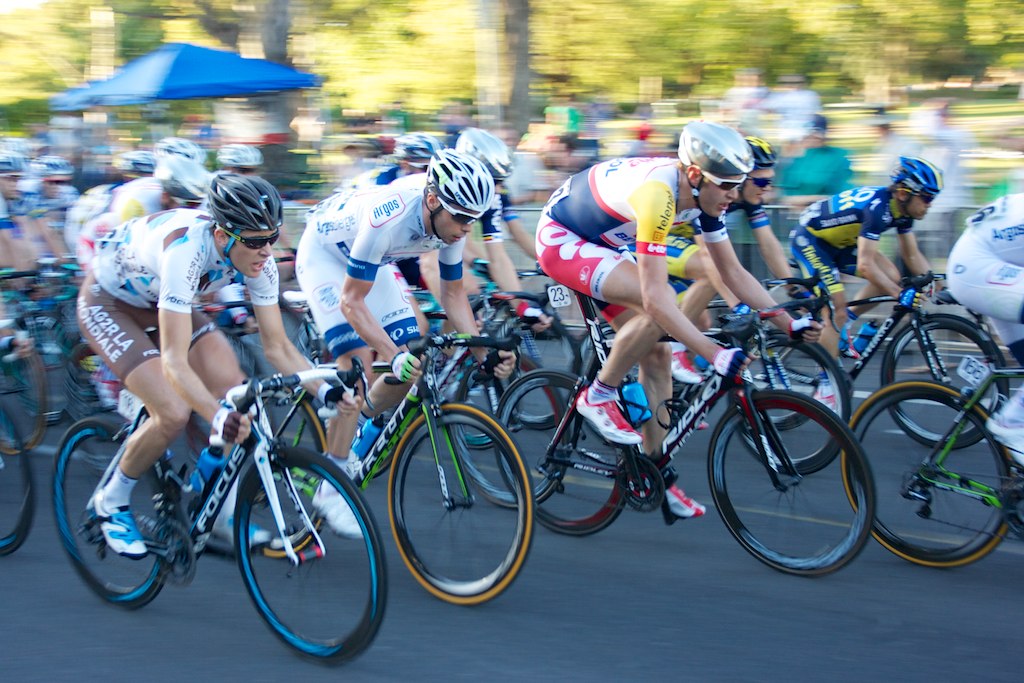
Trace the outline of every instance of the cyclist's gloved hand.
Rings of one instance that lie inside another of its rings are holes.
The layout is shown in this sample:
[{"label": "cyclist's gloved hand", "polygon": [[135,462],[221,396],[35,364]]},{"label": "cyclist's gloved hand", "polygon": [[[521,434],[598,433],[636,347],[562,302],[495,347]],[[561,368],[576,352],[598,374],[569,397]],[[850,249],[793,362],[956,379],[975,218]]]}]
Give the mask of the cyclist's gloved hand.
[{"label": "cyclist's gloved hand", "polygon": [[542,321],[543,311],[538,307],[529,305],[526,301],[520,301],[516,308],[516,314],[521,320],[529,325],[532,325]]},{"label": "cyclist's gloved hand", "polygon": [[351,396],[352,390],[343,386],[331,386],[325,382],[318,388],[318,397],[324,405],[344,403],[346,396]]},{"label": "cyclist's gloved hand", "polygon": [[742,373],[747,361],[747,357],[741,348],[724,348],[718,350],[713,357],[712,364],[716,373],[728,379],[738,381]]},{"label": "cyclist's gloved hand", "polygon": [[215,415],[211,423],[212,434],[220,438],[226,443],[238,443],[248,437],[250,429],[248,417],[237,411],[223,405]]},{"label": "cyclist's gloved hand", "polygon": [[738,315],[745,315],[750,313],[752,309],[746,304],[741,302],[736,305],[732,307],[732,313]]},{"label": "cyclist's gloved hand", "polygon": [[802,299],[811,297],[813,293],[799,285],[788,285],[787,292],[791,299]]},{"label": "cyclist's gloved hand", "polygon": [[481,380],[496,377],[499,379],[505,379],[510,376],[515,367],[516,354],[511,351],[507,351],[491,350],[487,355],[484,360],[480,362],[476,375],[476,379]]},{"label": "cyclist's gloved hand", "polygon": [[901,290],[898,300],[898,304],[902,307],[908,309],[914,309],[920,307],[923,302],[923,294],[911,286]]},{"label": "cyclist's gloved hand", "polygon": [[412,354],[406,351],[401,351],[393,359],[391,363],[392,372],[403,382],[408,382],[418,375],[420,365],[418,359]]},{"label": "cyclist's gloved hand", "polygon": [[[791,320],[788,331],[791,339],[798,341],[806,341],[805,335],[808,335],[820,328],[811,317],[802,317]],[[809,336],[818,336],[812,334]]]}]

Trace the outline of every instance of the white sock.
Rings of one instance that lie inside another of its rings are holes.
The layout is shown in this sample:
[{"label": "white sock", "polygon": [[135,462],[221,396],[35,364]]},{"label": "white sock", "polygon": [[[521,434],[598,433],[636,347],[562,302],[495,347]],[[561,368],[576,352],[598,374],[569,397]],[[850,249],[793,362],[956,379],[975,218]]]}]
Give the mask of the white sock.
[{"label": "white sock", "polygon": [[124,474],[119,465],[103,489],[103,506],[108,513],[119,507],[124,507],[129,505],[132,491],[137,483],[138,479],[133,479]]}]

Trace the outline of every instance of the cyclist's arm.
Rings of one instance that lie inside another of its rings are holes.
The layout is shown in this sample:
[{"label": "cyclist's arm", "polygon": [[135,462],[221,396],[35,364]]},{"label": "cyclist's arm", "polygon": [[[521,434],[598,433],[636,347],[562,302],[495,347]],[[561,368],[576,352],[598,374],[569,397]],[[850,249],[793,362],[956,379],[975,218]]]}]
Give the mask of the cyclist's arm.
[{"label": "cyclist's arm", "polygon": [[901,291],[899,283],[891,279],[884,270],[877,265],[877,260],[880,256],[878,241],[859,235],[857,243],[857,275],[866,279],[886,294],[897,298]]},{"label": "cyclist's arm", "polygon": [[[920,250],[915,235],[911,232],[907,232],[898,234],[898,244],[901,257],[912,273],[917,274],[922,274],[926,273],[932,269],[929,261]],[[936,281],[936,288],[941,285],[941,281]]]},{"label": "cyclist's arm", "polygon": [[643,254],[637,254],[637,260],[643,309],[660,327],[677,340],[685,344],[689,349],[706,358],[712,358],[720,348],[702,334],[696,327],[675,305],[675,295],[668,283],[667,265],[663,256]]},{"label": "cyclist's arm", "polygon": [[375,317],[366,304],[366,299],[375,283],[371,280],[363,280],[347,274],[342,286],[341,308],[345,318],[362,340],[379,354],[380,358],[389,362],[399,353],[399,349],[384,329],[379,320]]},{"label": "cyclist's arm", "polygon": [[516,270],[502,242],[484,242],[484,248],[486,253],[490,275],[499,288],[504,291],[520,291],[521,285]]},{"label": "cyclist's arm", "polygon": [[[746,270],[740,262],[730,241],[726,238],[717,241],[705,240],[705,246],[726,286],[745,303],[753,308],[770,308],[775,306],[775,302],[757,279]],[[792,319],[786,312],[771,318],[772,323],[782,330],[788,332]],[[809,341],[815,340],[804,337]]]},{"label": "cyclist's arm", "polygon": [[[275,304],[266,306],[256,305],[253,308],[258,325],[261,341],[266,359],[281,373],[287,375],[305,370],[310,367],[310,362],[295,346],[289,338],[283,324],[280,307]],[[314,395],[322,382],[318,381],[307,385],[306,389]]]},{"label": "cyclist's arm", "polygon": [[505,223],[513,239],[522,251],[532,260],[536,260],[536,249],[534,237],[522,226],[522,222],[518,219],[511,219]]},{"label": "cyclist's arm", "polygon": [[195,412],[211,423],[220,407],[218,399],[211,394],[202,380],[195,372],[188,362],[188,357],[193,329],[192,324],[191,313],[176,312],[161,307],[158,314],[162,370],[165,377],[175,390]]},{"label": "cyclist's arm", "polygon": [[50,228],[44,216],[29,221],[32,225],[31,229],[37,234],[41,236],[51,254],[55,257],[60,257],[66,253],[66,246],[56,231]]},{"label": "cyclist's arm", "polygon": [[757,241],[760,254],[772,273],[777,278],[787,278],[792,276],[792,272],[780,242],[770,227],[762,227],[752,231]]}]

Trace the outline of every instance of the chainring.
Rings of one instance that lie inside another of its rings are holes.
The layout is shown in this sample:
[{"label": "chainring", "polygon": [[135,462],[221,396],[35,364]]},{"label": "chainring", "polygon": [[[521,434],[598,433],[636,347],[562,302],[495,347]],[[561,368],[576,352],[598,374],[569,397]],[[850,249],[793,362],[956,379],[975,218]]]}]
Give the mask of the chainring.
[{"label": "chainring", "polygon": [[1016,534],[1018,538],[1024,539],[1024,480],[1017,478],[1004,487],[1000,495],[1005,519],[1012,532]]},{"label": "chainring", "polygon": [[185,526],[174,519],[165,518],[160,520],[155,531],[155,540],[159,543],[166,545],[166,554],[160,558],[161,571],[165,580],[169,583],[180,586],[188,586],[195,577],[197,558],[193,541]]},{"label": "chainring", "polygon": [[647,458],[639,455],[631,455],[621,459],[616,472],[616,482],[623,493],[626,504],[632,509],[642,512],[650,512],[659,509],[664,498],[665,488],[664,480],[660,472],[653,462]]}]

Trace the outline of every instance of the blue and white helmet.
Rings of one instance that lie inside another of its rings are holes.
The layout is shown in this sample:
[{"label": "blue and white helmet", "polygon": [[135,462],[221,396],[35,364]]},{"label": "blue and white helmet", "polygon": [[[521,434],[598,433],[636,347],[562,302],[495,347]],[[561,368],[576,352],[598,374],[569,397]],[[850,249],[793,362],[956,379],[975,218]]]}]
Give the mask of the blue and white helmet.
[{"label": "blue and white helmet", "polygon": [[427,166],[432,156],[444,147],[436,137],[429,134],[416,132],[402,135],[395,139],[394,156],[409,163],[414,168],[422,169]]},{"label": "blue and white helmet", "polygon": [[218,150],[217,157],[218,165],[222,168],[256,168],[262,165],[264,160],[262,152],[254,146],[242,144],[229,144],[223,146]]},{"label": "blue and white helmet", "polygon": [[155,156],[152,152],[144,150],[134,150],[117,155],[114,161],[114,166],[123,173],[143,176],[153,174],[155,169],[156,161]]},{"label": "blue and white helmet", "polygon": [[427,187],[436,193],[442,204],[459,206],[478,217],[491,207],[495,194],[495,185],[491,174],[483,163],[474,157],[451,150],[441,150],[431,159],[427,171]]},{"label": "blue and white helmet", "polygon": [[54,155],[46,155],[34,159],[31,163],[32,172],[39,178],[45,179],[60,178],[65,179],[74,176],[74,168],[68,160],[63,157]]},{"label": "blue and white helmet", "polygon": [[25,156],[16,152],[4,151],[0,151],[0,175],[24,174],[26,170],[27,164]]},{"label": "blue and white helmet", "polygon": [[941,170],[926,160],[916,157],[900,157],[898,164],[891,174],[891,179],[894,184],[901,185],[916,194],[921,193],[935,196],[943,189],[943,176]]}]

